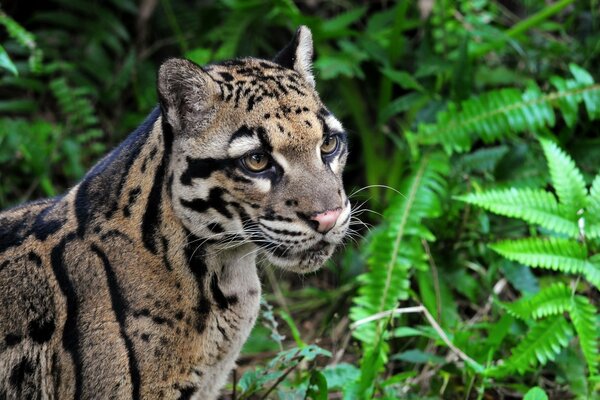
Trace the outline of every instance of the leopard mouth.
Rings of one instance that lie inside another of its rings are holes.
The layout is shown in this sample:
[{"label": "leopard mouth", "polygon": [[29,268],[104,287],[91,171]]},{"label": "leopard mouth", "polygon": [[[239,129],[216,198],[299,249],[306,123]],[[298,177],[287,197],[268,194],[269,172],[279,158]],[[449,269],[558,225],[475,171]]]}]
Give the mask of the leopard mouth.
[{"label": "leopard mouth", "polygon": [[308,273],[316,271],[327,261],[335,250],[336,244],[322,240],[305,249],[294,251],[288,248],[287,251],[267,251],[267,256],[270,262],[280,268],[297,273]]}]

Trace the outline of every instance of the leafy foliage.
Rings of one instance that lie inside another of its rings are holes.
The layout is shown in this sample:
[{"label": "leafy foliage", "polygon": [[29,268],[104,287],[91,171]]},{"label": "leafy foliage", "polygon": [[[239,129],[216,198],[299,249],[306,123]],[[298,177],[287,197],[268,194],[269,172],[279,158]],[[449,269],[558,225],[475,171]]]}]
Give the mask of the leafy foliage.
[{"label": "leafy foliage", "polygon": [[546,319],[539,322],[535,322],[529,332],[517,346],[512,350],[512,354],[500,367],[489,369],[488,374],[495,376],[500,376],[508,374],[515,370],[522,374],[526,371],[530,370],[539,364],[545,364],[549,361],[554,360],[556,356],[562,348],[566,347],[572,335],[572,331],[568,323],[564,317],[560,316],[554,316]]},{"label": "leafy foliage", "polygon": [[[448,160],[441,152],[424,156],[417,165],[417,167],[404,182],[399,191],[391,200],[390,205],[384,213],[387,224],[374,234],[369,245],[369,271],[358,278],[361,286],[350,314],[352,320],[357,321],[368,316],[395,308],[400,300],[406,300],[408,296],[410,272],[411,268],[426,268],[426,256],[420,239],[435,240],[434,236],[423,224],[424,219],[438,217],[442,210],[440,196],[445,191],[444,176],[448,171]],[[381,327],[376,323],[368,323],[360,326],[353,334],[364,343],[372,345],[377,341],[377,334],[381,334]]]},{"label": "leafy foliage", "polygon": [[447,110],[438,114],[435,124],[420,124],[417,139],[422,144],[441,144],[449,151],[465,151],[471,148],[474,139],[480,138],[487,144],[512,134],[528,131],[536,132],[546,127],[553,127],[556,123],[555,107],[561,112],[566,121],[572,125],[578,115],[578,104],[583,103],[591,120],[600,117],[600,85],[595,84],[591,74],[574,64],[570,64],[570,70],[574,79],[566,80],[555,76],[550,79],[556,88],[555,92],[545,93],[532,81],[525,92],[511,88],[492,91],[469,99],[458,104],[448,103]]}]

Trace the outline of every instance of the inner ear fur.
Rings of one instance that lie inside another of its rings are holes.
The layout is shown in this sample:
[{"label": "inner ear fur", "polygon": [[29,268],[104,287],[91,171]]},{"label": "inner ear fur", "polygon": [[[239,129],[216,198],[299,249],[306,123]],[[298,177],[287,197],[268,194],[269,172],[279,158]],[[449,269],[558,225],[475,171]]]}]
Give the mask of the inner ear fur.
[{"label": "inner ear fur", "polygon": [[309,28],[305,26],[300,26],[297,30],[292,40],[277,54],[273,60],[276,63],[286,68],[294,70],[300,74],[311,86],[315,87],[315,80],[312,72],[313,50],[313,45],[312,34]]},{"label": "inner ear fur", "polygon": [[219,94],[219,87],[209,75],[198,65],[188,60],[175,58],[165,61],[159,68],[157,83],[159,100],[163,115],[176,133],[194,133],[203,130],[210,122],[215,113],[216,102]]}]

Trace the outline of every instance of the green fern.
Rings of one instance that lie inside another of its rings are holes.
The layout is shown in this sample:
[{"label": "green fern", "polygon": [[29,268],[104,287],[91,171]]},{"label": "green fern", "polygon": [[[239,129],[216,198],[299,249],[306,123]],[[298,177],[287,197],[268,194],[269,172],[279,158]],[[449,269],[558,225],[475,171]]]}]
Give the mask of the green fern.
[{"label": "green fern", "polygon": [[540,139],[541,144],[548,163],[549,170],[552,182],[559,200],[559,207],[564,210],[563,214],[569,218],[576,219],[579,211],[583,211],[587,204],[587,193],[585,183],[582,175],[572,159],[553,142],[546,139]]},{"label": "green fern", "polygon": [[459,105],[450,101],[445,111],[438,113],[436,123],[432,124],[420,124],[417,133],[408,133],[409,140],[421,144],[441,144],[448,152],[455,151],[462,152],[470,149],[474,141],[479,138],[488,143],[515,134],[527,131],[538,131],[543,128],[554,126],[556,121],[555,108],[559,110],[568,124],[572,124],[577,120],[579,103],[583,103],[591,120],[600,117],[600,85],[595,84],[590,73],[571,63],[569,67],[574,79],[565,80],[556,76],[551,81],[556,88],[555,92],[543,93],[533,81],[524,93],[514,88],[496,90],[464,101]]},{"label": "green fern", "polygon": [[560,207],[553,194],[542,190],[526,188],[522,189],[510,188],[511,189],[492,190],[482,193],[471,193],[465,196],[456,197],[458,199],[473,204],[498,214],[510,217],[522,219],[527,222],[538,225],[555,232],[565,234],[574,238],[578,237],[579,231],[575,218],[568,218],[564,216]]},{"label": "green fern", "polygon": [[502,305],[512,315],[523,320],[527,320],[531,318],[538,319],[552,315],[559,315],[571,310],[571,300],[573,296],[570,289],[564,284],[559,282],[545,288],[535,295],[529,298],[524,298],[512,303],[506,303]]},{"label": "green fern", "polygon": [[[426,259],[420,238],[434,239],[434,235],[421,224],[423,219],[438,216],[441,212],[440,195],[445,189],[444,177],[449,168],[447,157],[440,152],[422,158],[413,174],[406,179],[400,189],[400,193],[393,198],[390,205],[384,214],[386,225],[373,236],[369,249],[369,271],[359,277],[360,287],[350,314],[351,320],[356,321],[380,312],[395,308],[398,301],[408,298],[410,271],[412,267],[425,265]],[[374,322],[360,325],[354,334],[360,340],[367,344],[374,344],[378,336],[378,324]]]},{"label": "green fern", "polygon": [[587,211],[585,215],[587,222],[588,220],[589,225],[586,229],[586,233],[589,238],[600,238],[600,173],[594,180],[590,189],[589,194],[588,200],[589,202]]},{"label": "green fern", "polygon": [[[5,27],[9,36],[13,39],[21,46],[29,50],[29,67],[33,73],[41,72],[43,54],[41,49],[37,45],[35,36],[24,28],[17,22],[0,9],[0,25]],[[14,71],[16,76],[18,74],[15,67]]]},{"label": "green fern", "polygon": [[571,309],[570,316],[578,336],[582,351],[588,365],[589,375],[597,375],[599,362],[599,339],[600,333],[598,329],[597,318],[597,311],[593,304],[585,296],[574,296],[571,302]]},{"label": "green fern", "polygon": [[[73,88],[69,86],[65,78],[59,78],[50,81],[50,88],[65,119],[64,130],[64,136],[62,139],[62,148],[68,160],[68,165],[66,171],[69,176],[73,178],[78,178],[82,176],[85,171],[82,158],[86,155],[90,156],[104,152],[104,146],[100,144],[94,145],[93,141],[101,137],[103,133],[98,127],[99,123],[92,104],[88,97],[89,93],[84,88]],[[87,145],[87,151],[82,151],[82,145]]]},{"label": "green fern", "polygon": [[526,238],[524,239],[503,241],[490,245],[490,248],[506,258],[532,267],[548,269],[573,274],[583,274],[589,282],[600,289],[600,269],[587,259],[587,247],[583,244],[572,240],[559,238]]},{"label": "green fern", "polygon": [[[596,288],[600,288],[600,255],[589,254],[597,246],[587,241],[598,237],[600,222],[600,175],[596,177],[588,193],[583,176],[572,159],[555,144],[547,139],[540,139],[556,194],[540,190],[524,189],[495,190],[463,196],[458,199],[505,216],[520,218],[530,223],[569,237],[535,237],[502,241],[492,244],[490,248],[506,258],[532,267],[549,269],[569,274],[580,274]],[[536,321],[523,342],[513,349],[513,354],[505,364],[489,371],[493,375],[504,375],[513,369],[521,373],[538,362],[543,364],[554,357],[567,343],[566,339],[570,334],[570,326],[561,316],[568,312],[579,339],[582,351],[588,366],[590,377],[598,373],[598,345],[597,310],[586,297],[574,294],[565,284],[559,282],[547,287],[537,294],[503,306],[513,316],[528,321]],[[573,108],[573,103],[564,103],[563,108]]]},{"label": "green fern", "polygon": [[568,345],[569,341],[573,334],[570,326],[566,319],[562,316],[554,316],[534,323],[532,327],[520,343],[512,350],[511,355],[502,365],[488,369],[487,374],[493,376],[505,376],[510,374],[515,371],[522,374],[540,364],[545,365],[548,361],[552,361],[561,350]]}]

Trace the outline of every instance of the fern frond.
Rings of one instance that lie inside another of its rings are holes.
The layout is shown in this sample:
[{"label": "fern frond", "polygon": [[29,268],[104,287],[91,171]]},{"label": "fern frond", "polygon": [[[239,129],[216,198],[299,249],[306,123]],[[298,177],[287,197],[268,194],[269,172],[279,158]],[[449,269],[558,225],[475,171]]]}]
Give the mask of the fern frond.
[{"label": "fern frond", "polygon": [[554,232],[566,234],[574,238],[578,237],[579,233],[578,227],[575,219],[568,219],[563,216],[554,195],[546,191],[527,188],[521,189],[509,188],[511,189],[493,190],[482,193],[471,193],[467,195],[458,197],[458,199],[478,206],[494,213],[514,218],[519,218],[531,223],[539,225]]},{"label": "fern frond", "polygon": [[571,291],[565,284],[558,282],[543,289],[535,295],[528,298],[524,298],[512,303],[507,303],[503,304],[509,313],[518,318],[525,320],[532,318],[537,319],[552,315],[559,315],[565,312],[570,311],[572,294]]},{"label": "fern frond", "polygon": [[554,238],[525,238],[525,239],[501,241],[490,245],[490,248],[508,259],[533,267],[543,268],[560,271],[568,273],[581,273],[585,268],[587,253],[586,247],[578,242],[566,239]]},{"label": "fern frond", "polygon": [[585,214],[585,219],[590,226],[585,227],[585,231],[588,238],[600,238],[600,173],[594,180],[590,189],[588,199],[588,208]]},{"label": "fern frond", "polygon": [[573,333],[567,320],[562,316],[553,316],[535,323],[520,343],[512,350],[512,354],[501,366],[487,370],[490,375],[498,375],[503,376],[515,371],[521,374],[535,367],[539,364],[544,365],[549,361],[553,361],[562,348],[566,347]]},{"label": "fern frond", "polygon": [[549,269],[574,274],[583,274],[587,280],[595,286],[600,288],[600,269],[587,259],[587,247],[583,244],[572,240],[559,238],[549,238],[545,239],[537,238],[525,238],[525,239],[501,241],[490,245],[490,248],[506,258],[532,267]]},{"label": "fern frond", "polygon": [[560,208],[564,210],[564,215],[570,219],[576,220],[578,212],[587,206],[587,192],[585,182],[581,173],[570,156],[569,156],[554,143],[546,139],[540,139],[541,144],[548,163],[550,173],[553,184],[560,202]]},{"label": "fern frond", "polygon": [[600,85],[594,83],[589,74],[579,67],[571,64],[570,69],[574,79],[565,80],[555,79],[557,91],[550,93],[543,93],[534,83],[524,92],[511,88],[492,91],[463,101],[460,105],[451,102],[444,111],[438,113],[434,124],[421,124],[416,134],[408,134],[422,144],[441,144],[449,152],[456,151],[461,152],[469,150],[476,139],[480,138],[487,143],[515,134],[527,131],[539,131],[542,127],[553,127],[556,119],[554,107],[567,115],[566,119],[572,121],[573,107],[583,103],[591,119],[600,118]]},{"label": "fern frond", "polygon": [[[425,262],[426,258],[418,235],[423,233],[421,226],[423,219],[438,216],[441,212],[440,194],[446,189],[444,177],[449,169],[447,157],[440,152],[423,157],[416,169],[401,185],[399,194],[394,197],[384,215],[386,223],[372,238],[369,248],[369,271],[359,277],[360,287],[349,316],[355,321],[383,311],[395,308],[398,301],[408,297],[410,269]],[[374,343],[377,336],[377,323],[362,324],[354,333],[358,339],[368,344]],[[435,239],[430,233],[428,239]]]},{"label": "fern frond", "polygon": [[584,356],[588,365],[589,375],[594,375],[598,374],[599,356],[599,333],[597,322],[597,311],[593,304],[585,296],[575,296],[572,300],[570,316],[579,338],[580,345]]}]

